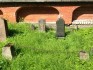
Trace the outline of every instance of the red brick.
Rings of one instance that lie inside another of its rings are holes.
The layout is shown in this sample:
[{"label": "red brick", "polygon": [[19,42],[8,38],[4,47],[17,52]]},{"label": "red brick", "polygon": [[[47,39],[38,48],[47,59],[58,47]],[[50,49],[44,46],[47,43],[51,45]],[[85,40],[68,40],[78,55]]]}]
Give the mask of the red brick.
[{"label": "red brick", "polygon": [[38,22],[38,20],[42,18],[45,19],[46,19],[47,22],[56,22],[56,21],[58,17],[59,14],[64,20],[66,24],[71,24],[73,20],[80,19],[93,19],[93,9],[92,11],[93,7],[93,6],[82,6],[84,7],[80,6],[73,6],[75,5],[71,6],[70,5],[62,6],[55,6],[57,5],[53,6],[52,5],[50,6],[44,6],[46,7],[42,6],[38,6],[40,7],[36,6],[32,5],[33,6],[30,5],[26,6],[15,6],[15,7],[13,6],[9,7],[11,6],[1,7],[0,10],[0,17],[2,17],[6,19],[11,22],[15,22],[19,21],[19,17],[22,18],[24,18],[24,21],[29,22]]}]

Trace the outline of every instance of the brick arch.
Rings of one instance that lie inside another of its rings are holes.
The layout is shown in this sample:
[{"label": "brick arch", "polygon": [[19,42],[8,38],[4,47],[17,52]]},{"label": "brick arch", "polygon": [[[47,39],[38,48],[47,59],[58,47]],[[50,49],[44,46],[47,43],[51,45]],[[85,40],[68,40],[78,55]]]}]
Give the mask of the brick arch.
[{"label": "brick arch", "polygon": [[73,20],[86,19],[93,19],[93,6],[81,6],[83,7],[79,7],[74,10],[73,13],[72,22]]},{"label": "brick arch", "polygon": [[37,21],[41,18],[46,19],[47,22],[55,22],[57,20],[59,12],[58,11],[58,10],[52,7],[21,7],[23,8],[18,9],[16,13],[17,17],[17,22],[21,21],[19,20],[21,19],[25,21],[26,22],[39,22]]}]

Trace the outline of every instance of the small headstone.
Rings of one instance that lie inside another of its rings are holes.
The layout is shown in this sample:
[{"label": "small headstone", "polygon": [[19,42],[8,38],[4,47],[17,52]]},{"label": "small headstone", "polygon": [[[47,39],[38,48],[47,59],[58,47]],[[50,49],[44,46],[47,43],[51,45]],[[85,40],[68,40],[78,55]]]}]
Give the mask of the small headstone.
[{"label": "small headstone", "polygon": [[0,18],[0,41],[5,41],[8,34],[8,26],[6,20],[5,20],[2,18]]},{"label": "small headstone", "polygon": [[13,56],[15,56],[15,49],[11,43],[9,43],[3,47],[2,50],[2,55],[5,59],[10,60],[12,60]]},{"label": "small headstone", "polygon": [[80,51],[79,54],[79,56],[81,60],[85,60],[89,59],[89,54],[88,53],[84,51]]},{"label": "small headstone", "polygon": [[79,29],[79,28],[77,24],[75,26],[76,31],[77,30]]},{"label": "small headstone", "polygon": [[65,23],[63,19],[62,18],[58,18],[58,20],[56,22],[56,36],[59,37],[65,37]]},{"label": "small headstone", "polygon": [[46,23],[45,19],[40,19],[39,22],[39,31],[44,32],[45,32],[46,28]]},{"label": "small headstone", "polygon": [[36,29],[34,25],[32,23],[31,28],[31,30],[35,30]]}]

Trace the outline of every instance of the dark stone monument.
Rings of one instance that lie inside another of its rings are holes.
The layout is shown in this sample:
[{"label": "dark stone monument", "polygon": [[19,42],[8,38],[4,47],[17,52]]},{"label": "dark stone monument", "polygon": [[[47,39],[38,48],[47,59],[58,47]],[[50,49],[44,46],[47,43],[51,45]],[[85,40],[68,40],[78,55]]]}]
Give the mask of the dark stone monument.
[{"label": "dark stone monument", "polygon": [[56,36],[59,37],[65,37],[65,23],[63,19],[62,18],[58,18],[58,20],[56,22]]},{"label": "dark stone monument", "polygon": [[14,44],[9,43],[5,45],[2,49],[2,55],[5,59],[9,60],[13,60],[11,59],[15,56],[16,52],[15,54],[15,49],[13,45]]},{"label": "dark stone monument", "polygon": [[79,53],[79,57],[81,60],[85,60],[89,59],[89,54],[88,53],[84,51],[80,51]]},{"label": "dark stone monument", "polygon": [[8,28],[7,21],[5,19],[1,18],[0,19],[0,41],[5,41],[8,34]]},{"label": "dark stone monument", "polygon": [[40,19],[39,22],[39,29],[41,32],[45,32],[46,28],[46,23],[45,19]]}]

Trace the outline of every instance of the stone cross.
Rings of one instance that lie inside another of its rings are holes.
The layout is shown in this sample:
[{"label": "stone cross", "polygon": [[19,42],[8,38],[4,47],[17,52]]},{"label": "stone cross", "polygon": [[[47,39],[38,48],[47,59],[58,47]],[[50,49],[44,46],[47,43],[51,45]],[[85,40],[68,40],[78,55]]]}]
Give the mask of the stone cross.
[{"label": "stone cross", "polygon": [[44,19],[40,19],[39,22],[39,29],[41,32],[45,32],[46,28],[46,21]]},{"label": "stone cross", "polygon": [[2,55],[5,59],[10,60],[12,60],[13,56],[15,56],[15,49],[12,44],[9,43],[3,47],[2,50]]},{"label": "stone cross", "polygon": [[6,20],[5,20],[2,18],[0,18],[0,41],[5,41],[8,34],[8,26]]},{"label": "stone cross", "polygon": [[65,23],[63,19],[62,18],[58,18],[58,20],[56,22],[56,36],[59,37],[65,37]]}]

